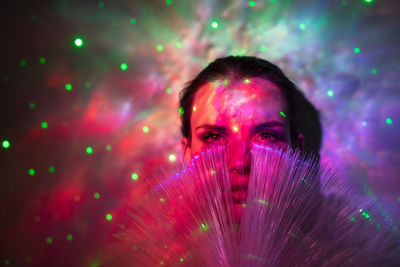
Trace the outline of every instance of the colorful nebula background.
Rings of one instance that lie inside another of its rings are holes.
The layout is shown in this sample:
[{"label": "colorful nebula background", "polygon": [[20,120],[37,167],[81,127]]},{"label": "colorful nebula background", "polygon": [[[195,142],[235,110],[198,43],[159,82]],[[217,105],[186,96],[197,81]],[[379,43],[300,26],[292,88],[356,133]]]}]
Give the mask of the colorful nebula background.
[{"label": "colorful nebula background", "polygon": [[188,80],[215,58],[230,55],[252,55],[264,58],[278,64],[303,91],[321,112],[324,134],[321,155],[339,168],[368,181],[370,192],[390,202],[394,210],[400,210],[400,101],[400,2],[396,0],[267,0],[245,1],[185,0],[55,1],[0,0],[1,54],[0,70],[1,106],[0,156],[1,166],[1,193],[0,198],[1,240],[0,265],[23,266],[100,266],[105,248],[114,240],[113,232],[126,217],[130,205],[142,197],[141,184],[163,168],[176,164],[182,157],[180,145],[178,94]]}]

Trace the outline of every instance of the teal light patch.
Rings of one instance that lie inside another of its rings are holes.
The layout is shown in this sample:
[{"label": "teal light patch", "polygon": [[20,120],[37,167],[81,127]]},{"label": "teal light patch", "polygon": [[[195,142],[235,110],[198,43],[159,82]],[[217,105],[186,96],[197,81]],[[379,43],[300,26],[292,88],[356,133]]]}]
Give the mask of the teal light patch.
[{"label": "teal light patch", "polygon": [[334,92],[332,90],[328,90],[327,93],[328,96],[332,98],[334,96]]},{"label": "teal light patch", "polygon": [[286,114],[285,113],[281,111],[280,114],[281,116],[286,117]]},{"label": "teal light patch", "polygon": [[386,123],[389,125],[391,125],[393,122],[391,118],[386,118]]},{"label": "teal light patch", "polygon": [[372,70],[371,68],[371,73],[374,75],[378,74],[377,73],[377,69],[373,68]]},{"label": "teal light patch", "polygon": [[355,48],[354,49],[354,53],[358,54],[359,52],[360,54],[361,49],[357,47]]},{"label": "teal light patch", "polygon": [[255,1],[249,1],[249,3],[248,3],[250,7],[254,7],[255,5]]},{"label": "teal light patch", "polygon": [[306,25],[303,23],[301,24],[299,24],[299,29],[302,30],[302,31],[306,29]]},{"label": "teal light patch", "polygon": [[123,69],[123,71],[127,70],[128,66],[126,63],[121,63],[120,67],[122,71]]},{"label": "teal light patch", "polygon": [[259,47],[260,52],[261,51],[262,52],[266,51],[266,46],[262,45]]},{"label": "teal light patch", "polygon": [[28,172],[28,174],[32,176],[35,175],[36,171],[33,169],[29,169]]},{"label": "teal light patch", "polygon": [[10,142],[7,140],[3,140],[2,145],[3,148],[8,149],[10,146]]},{"label": "teal light patch", "polygon": [[46,59],[44,57],[40,57],[39,60],[39,61],[41,64],[45,64],[46,63]]}]

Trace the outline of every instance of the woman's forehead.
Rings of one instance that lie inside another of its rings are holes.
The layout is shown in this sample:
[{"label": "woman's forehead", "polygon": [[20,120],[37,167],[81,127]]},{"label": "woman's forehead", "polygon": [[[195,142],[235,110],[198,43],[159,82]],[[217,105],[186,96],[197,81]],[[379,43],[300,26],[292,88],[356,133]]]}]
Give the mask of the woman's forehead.
[{"label": "woman's forehead", "polygon": [[282,93],[278,86],[271,82],[263,78],[253,78],[249,79],[237,80],[231,81],[222,79],[207,83],[200,88],[196,94],[193,103],[192,122],[211,123],[221,120],[225,120],[235,118],[260,122],[270,119],[276,120],[281,118],[281,112],[286,112],[286,104]]}]

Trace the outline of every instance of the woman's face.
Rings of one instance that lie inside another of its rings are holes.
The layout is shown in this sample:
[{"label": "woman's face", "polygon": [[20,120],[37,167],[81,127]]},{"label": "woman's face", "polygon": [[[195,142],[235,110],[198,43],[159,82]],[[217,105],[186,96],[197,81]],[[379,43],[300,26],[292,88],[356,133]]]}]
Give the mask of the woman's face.
[{"label": "woman's face", "polygon": [[186,138],[182,138],[182,146],[187,163],[197,154],[212,146],[219,145],[229,145],[230,151],[228,163],[231,178],[233,198],[238,217],[242,211],[242,205],[247,199],[247,186],[250,172],[251,156],[250,152],[252,144],[257,144],[265,146],[274,145],[291,145],[289,132],[289,122],[286,102],[284,97],[277,85],[263,78],[253,78],[242,80],[218,80],[207,83],[198,90],[193,101],[191,120],[191,142]]}]

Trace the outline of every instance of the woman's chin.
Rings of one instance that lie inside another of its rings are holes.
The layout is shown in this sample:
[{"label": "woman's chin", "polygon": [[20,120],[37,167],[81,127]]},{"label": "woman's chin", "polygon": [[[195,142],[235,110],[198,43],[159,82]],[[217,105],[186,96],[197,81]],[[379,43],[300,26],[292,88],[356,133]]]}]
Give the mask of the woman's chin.
[{"label": "woman's chin", "polygon": [[246,207],[245,203],[234,203],[233,206],[233,219],[234,223],[240,223],[244,210]]}]

